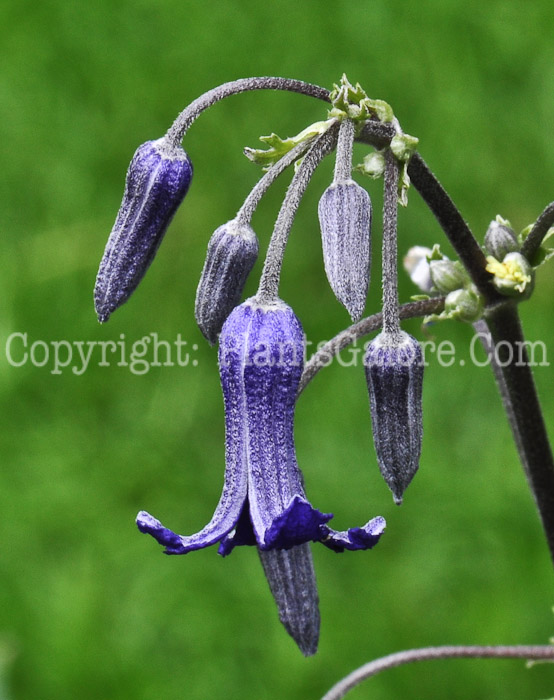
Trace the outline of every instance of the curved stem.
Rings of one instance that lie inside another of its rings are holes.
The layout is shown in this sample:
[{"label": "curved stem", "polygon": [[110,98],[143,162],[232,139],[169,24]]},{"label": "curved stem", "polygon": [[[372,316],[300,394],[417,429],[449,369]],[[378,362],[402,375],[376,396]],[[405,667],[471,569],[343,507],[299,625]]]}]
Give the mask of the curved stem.
[{"label": "curved stem", "polygon": [[470,658],[521,659],[543,661],[554,661],[554,646],[546,645],[527,646],[523,645],[505,646],[487,646],[469,645],[467,646],[442,646],[408,650],[396,653],[377,659],[362,666],[344,678],[326,693],[322,700],[339,700],[344,697],[346,693],[364,680],[382,671],[409,663],[432,660],[464,658]]},{"label": "curved stem", "polygon": [[258,289],[257,298],[260,304],[273,302],[278,296],[278,289],[283,258],[291,227],[302,197],[314,171],[323,158],[334,148],[336,141],[338,124],[333,124],[327,131],[316,140],[302,161],[290,184],[280,209],[269,245]]},{"label": "curved stem", "polygon": [[388,148],[385,156],[384,195],[382,258],[383,313],[383,332],[396,336],[400,333],[400,328],[398,314],[397,248],[397,216],[398,182],[399,174],[397,160]]},{"label": "curved stem", "polygon": [[[377,313],[354,324],[344,330],[322,346],[309,360],[305,365],[299,385],[298,396],[320,370],[329,365],[333,357],[362,337],[382,327],[383,317],[382,313]],[[427,300],[407,303],[400,306],[398,310],[400,319],[416,318],[435,313],[440,313],[444,307],[444,296]]]},{"label": "curved stem", "polygon": [[258,182],[247,197],[236,216],[236,220],[244,224],[250,224],[251,219],[262,197],[280,174],[288,167],[304,154],[313,143],[313,138],[297,145],[293,148],[270,168]]},{"label": "curved stem", "polygon": [[536,221],[524,243],[521,250],[521,254],[531,262],[533,258],[540,246],[549,229],[554,225],[554,201],[545,208]]},{"label": "curved stem", "polygon": [[554,560],[554,461],[530,365],[526,342],[522,331],[516,304],[504,303],[488,310],[486,315],[487,325],[490,332],[490,339],[486,340],[489,354],[493,359],[493,368],[507,415],[526,476],[537,506],[553,562]]},{"label": "curved stem", "polygon": [[420,155],[416,152],[410,160],[408,167],[408,174],[416,188],[440,224],[474,283],[488,304],[500,301],[504,298],[494,288],[491,281],[492,277],[485,269],[487,263],[485,256],[467,224],[449,196]]},{"label": "curved stem", "polygon": [[325,101],[329,102],[329,91],[324,88],[298,80],[273,77],[255,77],[235,80],[221,85],[205,93],[187,106],[174,122],[167,133],[168,139],[175,145],[180,144],[184,135],[190,126],[200,114],[215,103],[229,96],[243,92],[262,89],[287,91],[299,93]]}]

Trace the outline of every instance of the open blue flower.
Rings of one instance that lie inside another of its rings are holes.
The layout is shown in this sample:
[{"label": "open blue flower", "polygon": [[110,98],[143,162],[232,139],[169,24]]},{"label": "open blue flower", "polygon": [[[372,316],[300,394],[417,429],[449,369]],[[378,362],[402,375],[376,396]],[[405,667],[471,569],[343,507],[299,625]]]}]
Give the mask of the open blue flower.
[{"label": "open blue flower", "polygon": [[371,548],[377,543],[386,525],[382,517],[373,518],[365,526],[338,533],[327,525],[333,516],[316,510],[306,498],[295,453],[293,434],[294,411],[298,385],[303,367],[304,339],[301,325],[291,308],[280,301],[262,306],[253,297],[235,308],[224,325],[220,336],[219,361],[226,416],[226,465],[223,492],[211,520],[201,531],[189,536],[177,535],[143,510],[137,515],[137,524],[141,532],[151,534],[165,549],[166,554],[182,554],[219,543],[219,553],[226,556],[236,545],[256,545],[260,550],[287,549],[308,541],[318,541],[337,552]]}]

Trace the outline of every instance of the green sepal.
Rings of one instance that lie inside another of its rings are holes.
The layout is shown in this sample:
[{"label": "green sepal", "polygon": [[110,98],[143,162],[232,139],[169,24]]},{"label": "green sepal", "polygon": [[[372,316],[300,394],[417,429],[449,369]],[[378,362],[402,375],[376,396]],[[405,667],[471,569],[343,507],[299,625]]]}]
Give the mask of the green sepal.
[{"label": "green sepal", "polygon": [[432,297],[428,295],[424,294],[415,294],[417,295],[412,295],[410,296],[410,300],[415,301],[426,301],[431,299]]},{"label": "green sepal", "polygon": [[391,106],[386,102],[382,100],[369,98],[359,83],[352,85],[344,73],[339,85],[334,84],[333,89],[330,94],[330,99],[333,106],[329,112],[330,117],[342,119],[346,117],[357,122],[363,122],[369,119],[375,118],[384,123],[389,123],[393,121],[394,117],[394,113]]},{"label": "green sepal", "polygon": [[262,136],[258,139],[269,146],[268,150],[245,147],[244,153],[250,160],[267,170],[297,145],[303,142],[310,141],[316,137],[326,132],[335,121],[333,118],[328,120],[316,122],[312,124],[295,136],[283,139],[274,133],[268,136]]}]

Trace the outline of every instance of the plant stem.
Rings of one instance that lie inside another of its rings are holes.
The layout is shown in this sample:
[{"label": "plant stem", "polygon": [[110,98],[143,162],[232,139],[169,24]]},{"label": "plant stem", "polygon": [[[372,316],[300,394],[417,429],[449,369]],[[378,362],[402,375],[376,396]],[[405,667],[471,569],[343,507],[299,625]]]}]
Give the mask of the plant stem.
[{"label": "plant stem", "polygon": [[489,350],[493,358],[493,368],[507,415],[526,476],[537,506],[551,556],[554,563],[554,461],[530,365],[524,338],[516,305],[508,302],[488,309],[486,316],[487,324],[490,334]]},{"label": "plant stem", "polygon": [[287,91],[299,93],[329,102],[329,91],[318,86],[298,80],[273,77],[254,77],[227,82],[205,93],[188,105],[178,117],[168,131],[167,135],[171,143],[178,145],[182,140],[184,135],[190,126],[200,114],[215,103],[229,96],[243,92],[262,89]]},{"label": "plant stem", "polygon": [[390,149],[387,149],[385,156],[386,163],[384,177],[383,231],[382,252],[383,320],[383,331],[397,337],[400,331],[398,312],[397,248],[397,211],[398,189],[398,164]]},{"label": "plant stem", "polygon": [[[320,370],[329,365],[333,357],[360,338],[382,328],[383,318],[382,313],[377,313],[362,320],[352,325],[338,334],[332,339],[323,345],[305,364],[299,385],[298,396]],[[437,297],[427,300],[407,303],[400,306],[398,310],[400,320],[414,318],[441,312],[444,307],[444,297]]]},{"label": "plant stem", "polygon": [[339,700],[350,690],[366,679],[382,671],[409,663],[431,660],[466,658],[524,659],[529,660],[554,660],[554,646],[546,645],[526,646],[522,645],[508,646],[461,646],[443,646],[422,648],[397,652],[370,662],[357,669],[341,680],[326,693],[322,700]]},{"label": "plant stem", "polygon": [[352,163],[352,158],[354,135],[355,128],[352,120],[348,119],[343,119],[339,128],[334,175],[334,182],[344,182],[351,179]]},{"label": "plant stem", "polygon": [[545,208],[536,221],[524,243],[521,250],[521,254],[531,262],[549,229],[554,225],[554,201]]},{"label": "plant stem", "polygon": [[323,158],[333,149],[336,143],[338,124],[334,124],[322,135],[318,138],[307,153],[295,174],[290,184],[279,212],[268,248],[256,298],[260,304],[271,303],[278,297],[278,291],[283,258],[291,227],[302,197],[314,171]]},{"label": "plant stem", "polygon": [[420,155],[416,152],[410,160],[408,167],[408,174],[416,188],[440,224],[463,264],[479,291],[485,298],[487,304],[498,302],[504,298],[494,288],[491,281],[492,277],[485,269],[486,265],[485,256],[465,221],[449,196]]}]

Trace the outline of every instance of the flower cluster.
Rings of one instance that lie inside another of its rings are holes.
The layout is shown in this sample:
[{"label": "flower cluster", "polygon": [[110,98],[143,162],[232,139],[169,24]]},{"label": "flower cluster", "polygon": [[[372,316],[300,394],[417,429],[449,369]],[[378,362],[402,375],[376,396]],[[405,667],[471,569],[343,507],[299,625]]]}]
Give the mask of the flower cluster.
[{"label": "flower cluster", "polygon": [[[372,207],[368,192],[351,178],[355,169],[375,177],[384,176],[383,245],[383,330],[368,346],[364,361],[377,461],[397,504],[418,468],[422,435],[421,405],[423,366],[419,342],[400,329],[397,287],[397,203],[406,203],[407,165],[418,141],[404,134],[387,103],[369,98],[359,85],[354,86],[344,77],[331,93],[312,85],[275,78],[248,79],[222,85],[193,102],[180,116],[164,138],[140,146],[129,168],[123,201],[99,268],[94,300],[100,321],[106,321],[111,313],[128,299],[150,265],[167,227],[189,186],[193,168],[180,143],[191,122],[208,106],[232,93],[262,88],[289,89],[331,102],[328,118],[308,127],[293,138],[263,137],[267,150],[246,149],[249,158],[264,165],[266,172],[233,219],[219,227],[211,237],[197,292],[195,313],[199,328],[210,344],[219,343],[219,369],[225,409],[225,473],[222,494],[209,523],[196,534],[178,535],[144,510],[137,515],[138,530],[155,538],[169,554],[183,554],[216,544],[224,557],[240,544],[256,546],[284,625],[306,655],[316,652],[319,632],[318,600],[309,542],[319,542],[335,552],[371,549],[386,528],[383,517],[372,517],[365,525],[338,532],[329,526],[333,515],[314,508],[306,496],[303,477],[297,463],[293,436],[295,407],[303,370],[304,338],[300,321],[279,295],[279,281],[284,252],[296,210],[313,173],[323,158],[336,148],[334,179],[319,200],[318,210],[325,271],[333,293],[355,322],[362,317],[370,284]],[[249,222],[261,197],[279,174],[295,163],[296,170],[286,194],[269,245],[257,295],[240,303],[244,286],[258,256],[259,241]],[[364,166],[352,167],[353,141],[375,129],[388,135]]]}]

